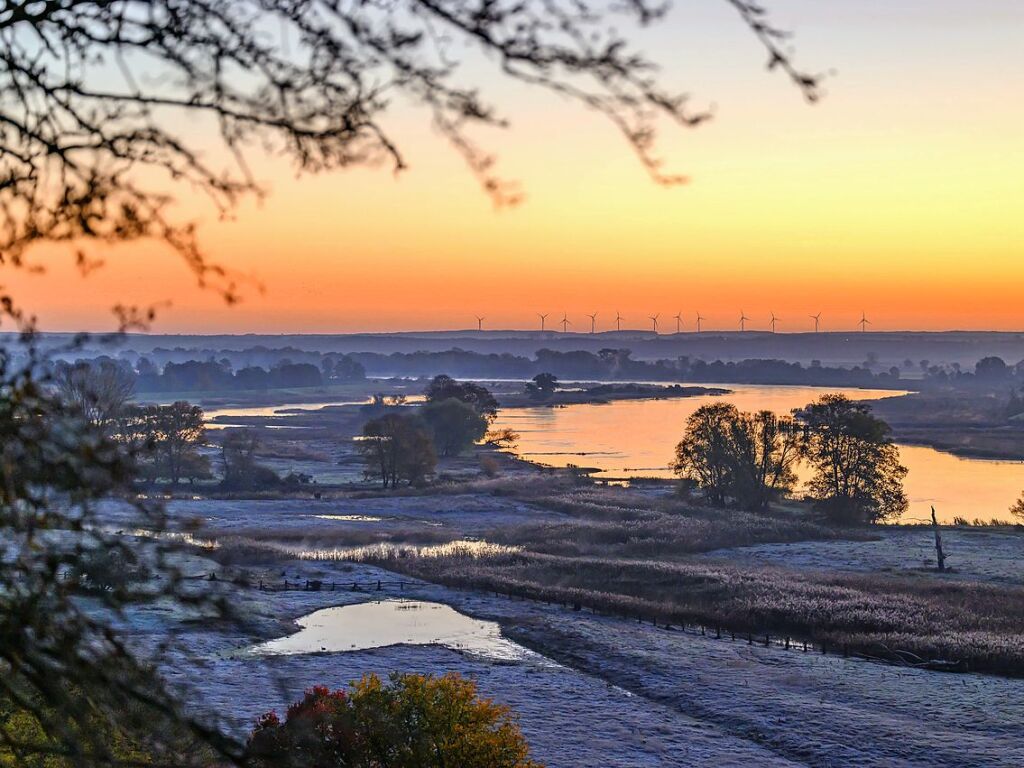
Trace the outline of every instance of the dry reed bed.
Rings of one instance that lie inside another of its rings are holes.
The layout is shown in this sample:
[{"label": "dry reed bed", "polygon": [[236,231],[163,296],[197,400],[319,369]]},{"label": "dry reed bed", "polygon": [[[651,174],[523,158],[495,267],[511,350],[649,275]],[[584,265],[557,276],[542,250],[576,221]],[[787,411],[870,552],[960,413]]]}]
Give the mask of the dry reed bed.
[{"label": "dry reed bed", "polygon": [[559,556],[525,553],[478,557],[405,558],[379,561],[386,567],[449,586],[506,592],[532,598],[573,603],[604,611],[676,624],[697,623],[740,633],[783,635],[839,650],[892,659],[912,654],[923,660],[952,662],[964,669],[1014,676],[1024,675],[1024,589],[973,583],[952,583],[923,578],[878,575],[793,572],[776,568],[755,568],[703,562],[697,563]]},{"label": "dry reed bed", "polygon": [[542,496],[531,500],[538,506],[570,516],[571,520],[517,526],[497,530],[487,536],[495,541],[523,546],[532,551],[555,555],[670,559],[677,556],[730,547],[815,540],[853,539],[863,540],[872,538],[871,531],[831,527],[786,511],[758,514],[734,510],[711,509],[693,506],[672,497],[647,498],[635,493],[604,489],[600,491],[582,490]]}]

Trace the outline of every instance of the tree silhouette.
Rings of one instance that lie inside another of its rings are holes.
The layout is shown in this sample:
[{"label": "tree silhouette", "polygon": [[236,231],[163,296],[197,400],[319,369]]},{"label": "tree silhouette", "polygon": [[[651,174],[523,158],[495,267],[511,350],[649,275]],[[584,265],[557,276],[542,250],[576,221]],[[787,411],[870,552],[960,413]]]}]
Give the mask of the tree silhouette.
[{"label": "tree silhouette", "polygon": [[794,412],[795,419],[805,428],[804,455],[814,472],[808,484],[809,493],[821,510],[832,519],[841,523],[874,523],[895,520],[908,509],[908,501],[902,485],[908,471],[900,462],[899,449],[891,439],[889,424],[871,414],[870,406],[852,401],[843,394],[826,394],[804,408]]},{"label": "tree silhouette", "polygon": [[[459,152],[497,205],[515,204],[521,197],[516,186],[496,173],[493,158],[472,139],[474,125],[506,125],[505,117],[476,89],[461,82],[460,67],[470,45],[484,52],[506,78],[560,94],[604,115],[615,124],[655,180],[675,184],[684,178],[664,171],[654,147],[659,118],[690,127],[706,121],[708,112],[690,109],[686,96],[663,87],[653,62],[611,26],[618,16],[640,27],[662,20],[669,5],[661,0],[631,0],[616,5],[593,0],[399,0],[383,3],[324,0],[124,0],[13,0],[0,7],[0,146],[0,254],[6,263],[24,264],[26,248],[37,242],[162,240],[182,255],[202,283],[216,286],[229,300],[236,297],[236,280],[202,254],[193,221],[180,219],[170,210],[178,192],[200,190],[220,214],[229,215],[243,196],[264,194],[245,162],[255,146],[287,156],[301,173],[327,171],[380,160],[401,171],[407,163],[387,127],[387,106],[401,96],[425,108],[435,126]],[[782,69],[811,101],[819,96],[819,78],[798,70],[784,49],[786,34],[771,24],[763,7],[748,0],[721,0],[731,5],[767,50],[769,69]],[[196,127],[214,129],[223,152],[204,152]],[[78,264],[86,272],[100,263],[79,249]],[[127,320],[146,320],[126,311]]]}]

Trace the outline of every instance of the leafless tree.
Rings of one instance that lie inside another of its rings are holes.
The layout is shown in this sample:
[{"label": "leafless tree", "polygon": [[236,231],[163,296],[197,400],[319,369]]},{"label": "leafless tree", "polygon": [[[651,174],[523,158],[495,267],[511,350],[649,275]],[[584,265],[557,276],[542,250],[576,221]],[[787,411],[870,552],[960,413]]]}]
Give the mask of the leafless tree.
[{"label": "leafless tree", "polygon": [[54,376],[55,385],[62,400],[98,428],[107,429],[117,420],[134,392],[134,377],[131,372],[109,361],[94,363],[82,361],[73,364],[59,363]]}]

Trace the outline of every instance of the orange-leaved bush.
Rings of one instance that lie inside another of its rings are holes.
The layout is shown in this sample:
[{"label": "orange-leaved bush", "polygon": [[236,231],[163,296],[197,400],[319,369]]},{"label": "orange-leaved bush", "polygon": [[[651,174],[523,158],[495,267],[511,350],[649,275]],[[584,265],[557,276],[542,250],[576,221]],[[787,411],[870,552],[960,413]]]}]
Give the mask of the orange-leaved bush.
[{"label": "orange-leaved bush", "polygon": [[261,717],[247,742],[248,764],[256,768],[325,768],[342,765],[357,768],[429,768],[449,766],[464,768],[541,768],[529,759],[529,748],[508,708],[477,696],[475,684],[453,672],[442,676],[392,673],[387,683],[371,673],[352,685],[351,689],[331,691],[322,685],[307,690],[302,700],[289,708],[283,722],[274,712]]}]

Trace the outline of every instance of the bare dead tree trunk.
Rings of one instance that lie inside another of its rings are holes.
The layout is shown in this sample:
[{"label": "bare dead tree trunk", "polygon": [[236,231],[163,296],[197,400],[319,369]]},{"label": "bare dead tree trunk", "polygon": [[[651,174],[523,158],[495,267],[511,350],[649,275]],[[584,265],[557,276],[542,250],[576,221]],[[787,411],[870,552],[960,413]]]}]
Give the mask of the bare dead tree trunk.
[{"label": "bare dead tree trunk", "polygon": [[936,513],[933,505],[931,508],[931,515],[935,541],[935,547],[937,555],[938,571],[945,572],[945,557],[942,544],[940,527],[937,522]]}]

